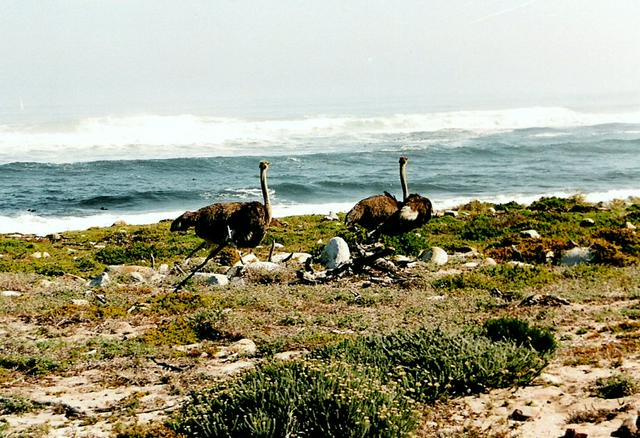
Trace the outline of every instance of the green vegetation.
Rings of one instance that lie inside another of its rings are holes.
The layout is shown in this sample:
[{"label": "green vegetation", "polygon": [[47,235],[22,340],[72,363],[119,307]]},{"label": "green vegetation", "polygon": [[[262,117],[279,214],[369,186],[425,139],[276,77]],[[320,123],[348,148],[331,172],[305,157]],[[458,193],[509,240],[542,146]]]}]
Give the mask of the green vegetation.
[{"label": "green vegetation", "polygon": [[602,398],[609,399],[619,398],[631,395],[638,391],[638,382],[633,377],[619,373],[618,373],[606,378],[598,378],[595,383],[594,392],[595,395]]}]

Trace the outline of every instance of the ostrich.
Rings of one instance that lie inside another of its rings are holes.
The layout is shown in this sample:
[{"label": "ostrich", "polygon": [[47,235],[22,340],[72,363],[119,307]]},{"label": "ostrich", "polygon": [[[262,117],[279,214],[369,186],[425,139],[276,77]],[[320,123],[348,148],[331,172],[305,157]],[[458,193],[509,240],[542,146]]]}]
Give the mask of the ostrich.
[{"label": "ostrich", "polygon": [[403,191],[403,201],[398,207],[388,218],[372,231],[368,235],[376,235],[380,234],[391,235],[399,235],[419,227],[427,223],[431,218],[433,210],[431,200],[418,194],[408,194],[408,189],[406,173],[406,164],[408,160],[406,157],[400,157],[400,164],[401,180]]},{"label": "ostrich", "polygon": [[[383,195],[374,195],[361,200],[347,213],[345,220],[346,226],[359,225],[367,229],[375,230],[395,213],[402,205],[394,196],[385,191]],[[406,178],[406,171],[407,157],[401,156],[399,160],[400,170],[400,179],[403,192],[403,202],[408,196],[408,188]]]},{"label": "ostrich", "polygon": [[256,201],[250,202],[232,202],[211,204],[194,212],[187,211],[171,223],[170,231],[185,231],[192,227],[196,228],[194,233],[205,241],[191,253],[188,258],[204,247],[216,245],[202,263],[198,266],[183,280],[176,287],[174,291],[178,291],[190,278],[225,247],[229,245],[241,248],[254,248],[261,242],[271,221],[272,213],[267,184],[267,173],[269,162],[263,161],[259,164],[261,186],[264,204]]}]

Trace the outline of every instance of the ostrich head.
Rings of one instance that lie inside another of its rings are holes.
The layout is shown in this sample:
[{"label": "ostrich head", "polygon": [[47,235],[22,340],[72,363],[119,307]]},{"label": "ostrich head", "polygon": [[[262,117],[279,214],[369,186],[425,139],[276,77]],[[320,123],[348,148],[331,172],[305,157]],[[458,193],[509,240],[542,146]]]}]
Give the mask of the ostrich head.
[{"label": "ostrich head", "polygon": [[195,213],[193,212],[187,211],[177,218],[172,222],[170,227],[170,231],[174,232],[175,231],[185,231],[189,229],[189,227],[193,226]]}]

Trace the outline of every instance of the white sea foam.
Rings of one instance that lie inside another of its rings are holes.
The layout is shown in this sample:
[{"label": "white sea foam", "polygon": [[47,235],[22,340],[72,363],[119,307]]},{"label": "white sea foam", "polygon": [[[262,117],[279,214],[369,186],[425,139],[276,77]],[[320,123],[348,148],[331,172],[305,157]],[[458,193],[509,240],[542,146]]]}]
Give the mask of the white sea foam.
[{"label": "white sea foam", "polygon": [[[16,216],[0,216],[0,234],[17,233],[38,235],[42,236],[56,232],[87,229],[93,227],[108,227],[120,220],[128,224],[135,225],[156,223],[165,219],[173,219],[182,214],[183,210],[173,211],[121,214],[101,214],[89,216],[77,216],[45,217],[32,214],[23,214]],[[527,205],[543,196],[569,197],[575,195],[583,195],[586,201],[594,203],[610,201],[616,199],[626,200],[635,197],[640,197],[640,189],[620,189],[593,193],[557,192],[532,195],[528,194],[504,194],[484,197],[480,196],[467,196],[443,198],[431,198],[434,208],[441,211],[462,205],[474,200],[498,204],[513,201]],[[281,217],[314,214],[327,215],[331,212],[347,212],[358,200],[350,202],[317,204],[282,204],[273,206],[274,217]]]},{"label": "white sea foam", "polygon": [[[0,125],[0,163],[19,161],[64,162],[106,160],[248,155],[297,155],[306,153],[335,151],[347,144],[365,144],[373,136],[447,130],[460,130],[483,133],[535,127],[561,128],[575,126],[587,126],[606,123],[640,123],[640,111],[621,113],[585,113],[559,107],[532,107],[506,110],[441,112],[370,117],[341,117],[319,116],[290,119],[255,120],[187,115],[165,116],[151,115],[87,118],[65,128],[52,129],[46,126]],[[318,141],[324,138],[337,138],[344,141],[330,142],[333,146]]]}]

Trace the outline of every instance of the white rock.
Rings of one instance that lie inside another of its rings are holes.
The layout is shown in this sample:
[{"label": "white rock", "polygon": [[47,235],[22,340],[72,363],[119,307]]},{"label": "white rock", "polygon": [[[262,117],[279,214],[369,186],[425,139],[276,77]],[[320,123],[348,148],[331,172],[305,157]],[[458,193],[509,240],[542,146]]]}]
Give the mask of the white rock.
[{"label": "white rock", "polygon": [[236,262],[233,266],[238,266],[247,265],[253,263],[259,262],[258,258],[255,254],[251,253],[246,255],[242,256],[241,261]]},{"label": "white rock", "polygon": [[349,261],[350,259],[350,251],[348,245],[345,240],[340,237],[333,237],[327,244],[323,250],[320,258],[320,262],[329,269],[333,269],[340,265]]},{"label": "white rock", "polygon": [[35,252],[32,254],[31,255],[32,258],[39,259],[44,257],[44,253],[43,253],[39,251],[37,252]]},{"label": "white rock", "polygon": [[89,301],[85,299],[75,299],[71,300],[72,304],[78,306],[86,306],[90,305]]},{"label": "white rock", "polygon": [[323,220],[328,221],[338,221],[339,219],[338,215],[335,212],[331,211],[330,211],[329,215],[325,216],[324,216]]},{"label": "white rock", "polygon": [[2,291],[0,294],[1,296],[6,297],[18,297],[22,295],[22,293],[17,291],[14,291],[9,290],[5,291]]},{"label": "white rock", "polygon": [[137,273],[145,279],[150,277],[156,274],[156,271],[150,267],[133,265],[108,265],[105,271],[111,275],[132,275],[133,273]]},{"label": "white rock", "polygon": [[257,351],[257,347],[255,343],[251,339],[244,338],[232,344],[228,348],[232,353],[236,353],[243,356],[250,356],[255,355]]},{"label": "white rock", "polygon": [[284,245],[280,243],[274,243],[273,246],[275,249],[280,249],[284,248]]},{"label": "white rock", "polygon": [[595,225],[595,221],[593,219],[589,218],[585,218],[580,222],[580,226],[585,227],[591,227]]},{"label": "white rock", "polygon": [[531,229],[527,230],[524,230],[520,232],[520,234],[522,237],[534,239],[540,239],[541,237],[539,233],[535,230]]},{"label": "white rock", "polygon": [[131,272],[129,275],[130,279],[135,283],[144,283],[146,282],[145,278],[141,273],[137,272]]},{"label": "white rock", "polygon": [[487,257],[482,261],[482,265],[485,266],[497,266],[497,262],[492,258],[491,257]]},{"label": "white rock", "polygon": [[286,361],[286,360],[290,360],[307,355],[310,352],[307,350],[294,350],[292,351],[287,351],[278,353],[274,355],[274,359]]},{"label": "white rock", "polygon": [[528,263],[517,261],[510,261],[506,263],[509,266],[514,267],[527,268],[531,268],[534,266],[533,265]]},{"label": "white rock", "polygon": [[632,230],[636,230],[636,226],[632,223],[628,221],[625,224],[624,228],[626,228]]},{"label": "white rock", "polygon": [[168,264],[161,264],[158,269],[158,273],[163,274],[165,275],[169,273],[169,268]]},{"label": "white rock", "polygon": [[108,285],[110,281],[109,273],[105,272],[100,275],[96,277],[88,282],[88,286],[93,287],[100,287]]},{"label": "white rock", "polygon": [[433,247],[425,251],[420,255],[419,259],[423,261],[429,262],[435,264],[439,266],[445,265],[448,261],[448,256],[445,250],[439,247]]},{"label": "white rock", "polygon": [[479,262],[468,262],[463,264],[463,267],[469,269],[473,269],[477,268],[480,264]]},{"label": "white rock", "polygon": [[[116,220],[112,225],[112,227],[117,226],[126,226],[127,224],[125,220],[119,219],[120,220]],[[119,230],[121,231],[125,231],[126,233],[126,230]]]},{"label": "white rock", "polygon": [[281,252],[283,253],[277,253],[272,256],[272,262],[277,263],[281,263],[285,260],[297,262],[303,264],[310,258],[313,257],[308,253],[299,252],[289,253]]},{"label": "white rock", "polygon": [[256,272],[262,271],[273,272],[282,269],[282,266],[276,263],[265,261],[259,261],[245,265],[245,271]]},{"label": "white rock", "polygon": [[227,276],[222,274],[213,274],[207,279],[207,283],[210,285],[217,286],[224,286],[228,284],[229,284],[229,280]]},{"label": "white rock", "polygon": [[152,283],[159,283],[163,281],[166,277],[166,276],[167,275],[158,273],[159,274],[155,274],[148,280]]},{"label": "white rock", "polygon": [[591,262],[593,258],[593,253],[589,247],[576,247],[569,250],[564,251],[561,256],[560,264],[564,266],[574,266],[579,264]]}]

